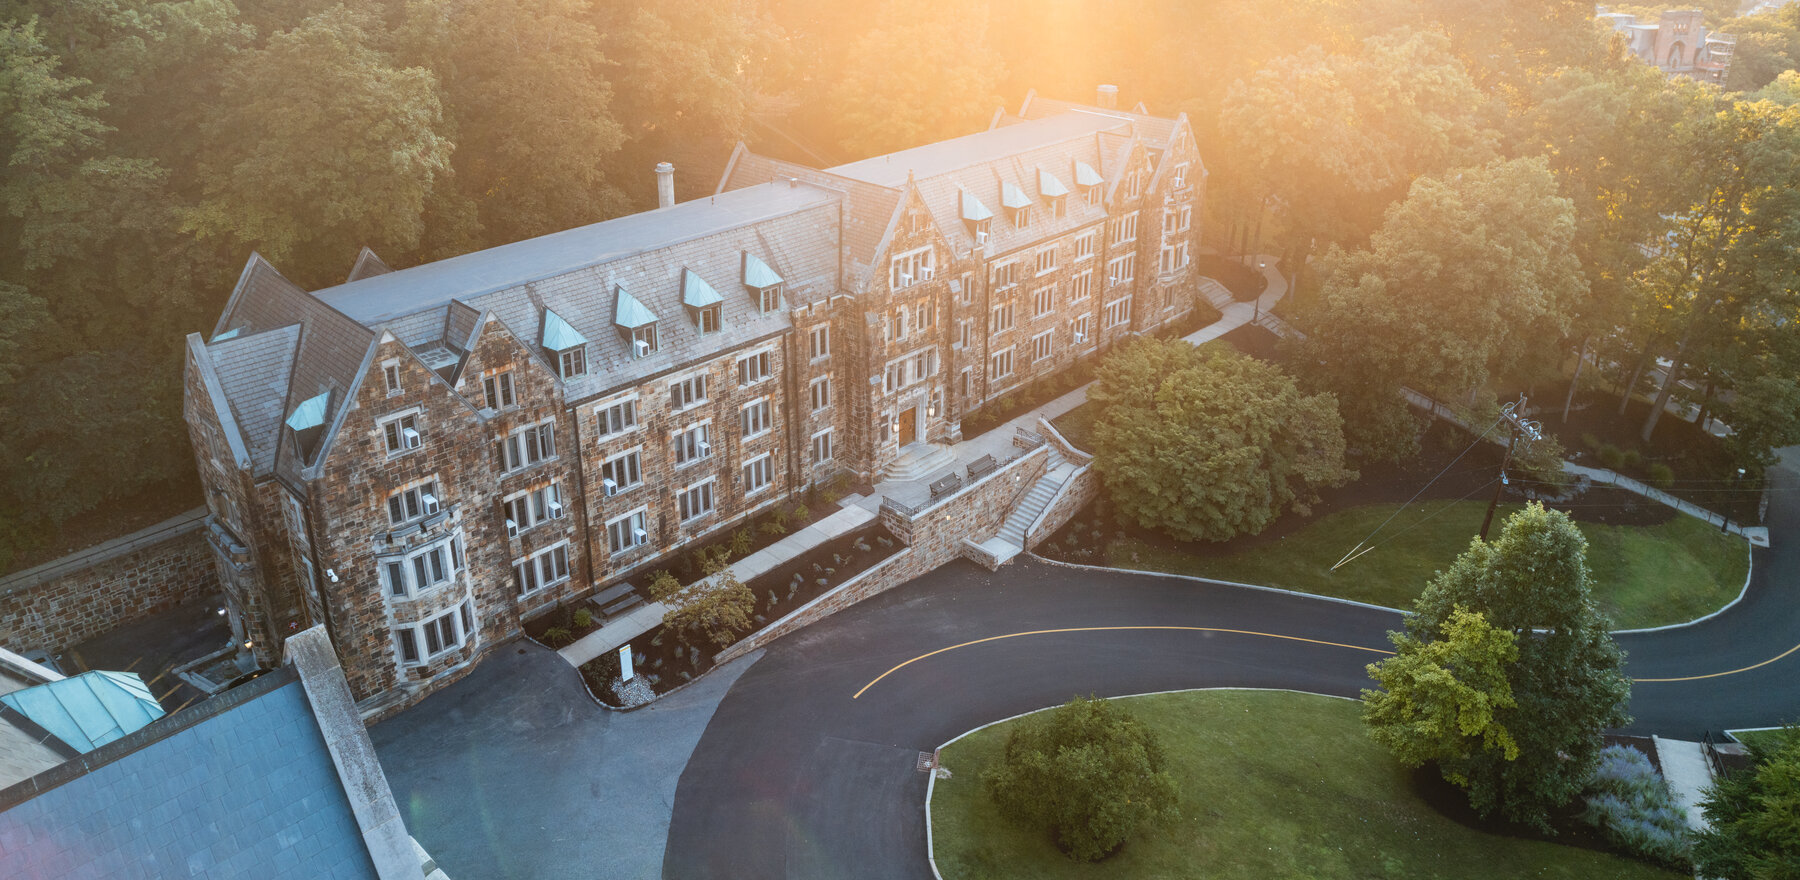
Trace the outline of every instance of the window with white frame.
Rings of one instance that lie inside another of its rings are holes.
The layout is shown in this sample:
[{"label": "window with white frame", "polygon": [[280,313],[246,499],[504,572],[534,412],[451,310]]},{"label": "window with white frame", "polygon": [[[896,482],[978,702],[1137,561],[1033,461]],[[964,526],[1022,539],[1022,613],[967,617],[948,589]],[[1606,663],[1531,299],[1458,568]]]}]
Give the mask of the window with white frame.
[{"label": "window with white frame", "polygon": [[516,403],[513,382],[513,374],[510,369],[483,377],[484,402],[487,408],[497,410],[513,407]]},{"label": "window with white frame", "polygon": [[714,511],[714,489],[717,478],[712,478],[677,492],[678,513],[681,520],[685,522]]},{"label": "window with white frame", "polygon": [[1092,289],[1093,271],[1089,270],[1075,276],[1071,280],[1071,291],[1070,298],[1071,302],[1078,302],[1086,299],[1091,295]]},{"label": "window with white frame", "polygon": [[1177,188],[1181,188],[1187,186],[1190,182],[1188,175],[1189,163],[1183,162],[1175,165],[1173,171],[1174,171],[1172,185]]},{"label": "window with white frame", "polygon": [[526,595],[546,587],[568,581],[570,577],[567,542],[540,551],[528,557],[514,562],[515,584],[519,595]]},{"label": "window with white frame", "polygon": [[1071,323],[1072,344],[1078,346],[1093,344],[1092,329],[1092,315],[1084,314],[1074,319]]},{"label": "window with white frame", "polygon": [[742,468],[743,486],[743,494],[748,495],[753,494],[767,488],[772,482],[772,456],[767,453],[747,461]]},{"label": "window with white frame", "polygon": [[1013,371],[1013,351],[1010,347],[994,354],[990,359],[989,372],[990,380],[997,380],[1011,375]]},{"label": "window with white frame", "polygon": [[740,410],[741,437],[747,439],[759,436],[768,432],[771,426],[769,398],[764,397],[743,406]]},{"label": "window with white frame", "polygon": [[499,442],[498,454],[503,472],[515,471],[554,458],[556,454],[555,444],[554,419],[516,430]]},{"label": "window with white frame", "polygon": [[1138,197],[1142,191],[1144,179],[1144,170],[1140,168],[1129,173],[1124,181],[1125,187],[1124,198],[1130,199]]},{"label": "window with white frame", "polygon": [[831,460],[833,456],[832,429],[827,429],[812,435],[811,442],[812,461],[816,464]]},{"label": "window with white frame", "polygon": [[475,632],[471,600],[447,610],[420,624],[394,627],[394,633],[402,665],[410,666],[428,663],[472,640]]},{"label": "window with white frame", "polygon": [[721,328],[721,307],[717,304],[699,309],[695,314],[698,333],[705,335],[718,332]]},{"label": "window with white frame", "polygon": [[815,360],[827,356],[831,353],[830,336],[830,325],[821,325],[811,329],[809,336],[809,358]]},{"label": "window with white frame", "polygon": [[972,273],[964,273],[961,278],[961,291],[960,300],[963,305],[973,305],[975,298],[975,290],[973,284]]},{"label": "window with white frame", "polygon": [[459,534],[426,546],[410,550],[407,554],[383,558],[379,563],[390,597],[411,598],[451,581],[464,567],[463,537]]},{"label": "window with white frame", "polygon": [[831,405],[832,397],[831,377],[825,376],[814,380],[809,385],[809,395],[811,410],[816,412],[827,408]]},{"label": "window with white frame", "polygon": [[596,409],[597,425],[597,438],[606,438],[637,427],[636,397],[612,403],[602,405]]},{"label": "window with white frame", "polygon": [[888,363],[885,373],[885,391],[893,392],[925,380],[936,373],[937,362],[935,349],[928,348],[911,353]]},{"label": "window with white frame", "polygon": [[1138,216],[1135,212],[1115,218],[1111,222],[1111,236],[1110,240],[1113,245],[1118,245],[1137,240],[1137,224]]},{"label": "window with white frame", "polygon": [[386,501],[391,525],[399,525],[438,513],[441,509],[436,480],[419,484],[391,494]]},{"label": "window with white frame", "polygon": [[385,419],[380,424],[388,455],[393,456],[410,450],[419,448],[422,444],[422,436],[418,429],[418,413],[415,411]]},{"label": "window with white frame", "polygon": [[741,359],[737,363],[738,378],[740,386],[747,386],[771,378],[771,353],[765,350]]},{"label": "window with white frame", "polygon": [[1160,271],[1166,274],[1185,268],[1188,264],[1188,243],[1185,239],[1162,247],[1160,255]]},{"label": "window with white frame", "polygon": [[635,487],[641,483],[641,449],[634,449],[607,459],[601,465],[602,489],[606,496],[611,496]]},{"label": "window with white frame", "polygon": [[1101,205],[1104,197],[1103,189],[1100,185],[1086,186],[1083,194],[1087,203],[1091,205]]},{"label": "window with white frame", "polygon": [[1043,275],[1054,271],[1057,267],[1057,255],[1054,247],[1046,247],[1036,253],[1036,275]]},{"label": "window with white frame", "polygon": [[707,374],[701,373],[670,383],[670,404],[672,410],[679,411],[706,402],[708,395]]},{"label": "window with white frame", "polygon": [[972,346],[973,334],[973,319],[962,319],[958,321],[958,340],[961,346],[965,348]]},{"label": "window with white frame", "polygon": [[997,333],[1012,329],[1014,325],[1014,307],[1011,301],[995,305],[991,311],[990,333]]},{"label": "window with white frame", "polygon": [[1109,260],[1108,265],[1108,282],[1111,287],[1130,283],[1135,280],[1135,253],[1128,253]]},{"label": "window with white frame", "polygon": [[382,366],[387,394],[391,396],[399,394],[403,391],[400,375],[399,363],[398,359],[391,359],[383,362]]},{"label": "window with white frame", "polygon": [[913,324],[915,328],[921,331],[935,327],[936,308],[933,297],[927,297],[913,305]]},{"label": "window with white frame", "polygon": [[641,508],[630,513],[607,522],[606,526],[609,552],[614,555],[620,554],[646,544],[649,536],[646,528],[647,518],[647,509]]},{"label": "window with white frame", "polygon": [[1012,210],[1012,218],[1016,229],[1023,230],[1029,227],[1031,220],[1031,210],[1030,205],[1018,208]]},{"label": "window with white frame", "polygon": [[1092,258],[1095,254],[1097,234],[1094,230],[1089,230],[1074,239],[1075,260],[1079,261]]},{"label": "window with white frame", "polygon": [[658,348],[658,335],[655,322],[635,328],[631,331],[632,343],[632,357],[641,358],[654,353]]},{"label": "window with white frame", "polygon": [[1131,319],[1131,297],[1128,296],[1108,303],[1104,306],[1103,326],[1110,328],[1129,323]]},{"label": "window with white frame", "polygon": [[1056,286],[1053,284],[1037,290],[1034,295],[1033,317],[1040,317],[1053,311],[1055,307],[1055,298]]},{"label": "window with white frame", "polygon": [[890,289],[903,289],[930,279],[934,273],[935,267],[934,252],[930,246],[894,256],[891,261],[890,276]]},{"label": "window with white frame", "polygon": [[584,346],[558,351],[559,370],[562,377],[568,379],[584,375],[588,372]]},{"label": "window with white frame", "polygon": [[558,486],[555,482],[536,488],[507,496],[503,502],[505,513],[505,526],[509,536],[515,536],[547,521],[564,517],[566,513]]},{"label": "window with white frame", "polygon": [[1057,196],[1047,199],[1049,209],[1055,218],[1061,219],[1066,216],[1066,198],[1061,196]]},{"label": "window with white frame", "polygon": [[968,397],[972,391],[972,374],[973,372],[971,368],[965,368],[960,373],[960,392],[963,397]]},{"label": "window with white frame", "polygon": [[1038,334],[1032,338],[1034,361],[1040,361],[1050,358],[1053,353],[1053,330]]},{"label": "window with white frame", "polygon": [[703,423],[688,428],[675,434],[672,441],[674,458],[677,467],[709,457],[711,453],[710,436],[710,423]]},{"label": "window with white frame", "polygon": [[1017,283],[1018,262],[1009,262],[995,267],[993,271],[993,279],[991,287],[996,290],[1012,286]]},{"label": "window with white frame", "polygon": [[777,311],[780,307],[781,299],[782,285],[774,285],[758,289],[758,303],[760,311],[765,314]]},{"label": "window with white frame", "polygon": [[1184,205],[1178,208],[1166,210],[1163,216],[1163,230],[1165,234],[1173,234],[1187,231],[1191,226],[1192,206]]}]

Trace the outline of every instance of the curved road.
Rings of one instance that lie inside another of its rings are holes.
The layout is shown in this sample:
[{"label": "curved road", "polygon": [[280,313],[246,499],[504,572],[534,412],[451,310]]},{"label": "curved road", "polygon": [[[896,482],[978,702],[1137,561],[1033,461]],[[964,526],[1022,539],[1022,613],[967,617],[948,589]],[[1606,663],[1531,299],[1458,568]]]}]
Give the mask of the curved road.
[{"label": "curved road", "polygon": [[[1073,694],[1117,695],[1183,688],[1230,686],[1284,688],[1351,696],[1368,682],[1362,668],[1388,647],[1385,633],[1400,626],[1397,613],[1314,598],[1155,575],[1065,567],[1023,557],[993,574],[959,561],[776,643],[739,679],[721,702],[679,780],[664,861],[665,878],[928,878],[921,807],[927,775],[916,770],[917,757],[971,727],[1067,700]],[[1694,739],[1703,730],[1776,724],[1800,712],[1800,542],[1780,540],[1800,521],[1800,480],[1788,469],[1771,470],[1770,549],[1756,551],[1754,580],[1743,602],[1708,622],[1678,629],[1620,636],[1634,679],[1688,679],[1634,684],[1631,731]]]}]

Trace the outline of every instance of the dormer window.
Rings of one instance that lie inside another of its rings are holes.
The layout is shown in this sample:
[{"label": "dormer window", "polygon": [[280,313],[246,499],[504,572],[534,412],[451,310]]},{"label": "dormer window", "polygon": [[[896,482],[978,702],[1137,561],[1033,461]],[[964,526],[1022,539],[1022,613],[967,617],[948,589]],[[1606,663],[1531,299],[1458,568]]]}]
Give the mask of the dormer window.
[{"label": "dormer window", "polygon": [[1058,219],[1066,215],[1066,198],[1069,192],[1066,186],[1056,177],[1043,169],[1038,168],[1038,185],[1040,197],[1047,204],[1050,214]]},{"label": "dormer window", "polygon": [[718,332],[721,327],[721,306],[724,298],[698,274],[689,269],[684,269],[682,286],[683,302],[701,335]]},{"label": "dormer window", "polygon": [[775,285],[758,289],[757,296],[759,309],[766,314],[775,312],[780,308],[782,285]]},{"label": "dormer window", "polygon": [[622,284],[616,284],[615,288],[616,298],[614,322],[627,346],[630,358],[643,358],[657,351],[659,346],[659,335],[656,328],[658,317],[638,300],[627,292]]},{"label": "dormer window", "polygon": [[1076,186],[1081,189],[1084,200],[1089,204],[1096,205],[1101,204],[1104,197],[1103,190],[1104,178],[1091,166],[1084,162],[1075,161],[1074,166]]},{"label": "dormer window", "polygon": [[1031,211],[1033,204],[1031,200],[1022,189],[1012,183],[1002,183],[1002,201],[1003,205],[1010,215],[1012,222],[1016,229],[1027,229],[1031,221]]},{"label": "dormer window", "polygon": [[977,247],[984,247],[991,233],[990,222],[993,214],[979,199],[964,189],[961,193],[961,215],[970,234],[975,240]]},{"label": "dormer window", "polygon": [[553,354],[560,376],[566,380],[585,375],[588,369],[586,351],[588,340],[552,310],[545,309],[541,345],[547,351]]},{"label": "dormer window", "polygon": [[656,352],[658,348],[658,338],[655,324],[633,329],[631,336],[633,355],[640,358]]},{"label": "dormer window", "polygon": [[783,278],[765,262],[748,252],[743,252],[743,283],[761,314],[771,314],[781,309]]}]

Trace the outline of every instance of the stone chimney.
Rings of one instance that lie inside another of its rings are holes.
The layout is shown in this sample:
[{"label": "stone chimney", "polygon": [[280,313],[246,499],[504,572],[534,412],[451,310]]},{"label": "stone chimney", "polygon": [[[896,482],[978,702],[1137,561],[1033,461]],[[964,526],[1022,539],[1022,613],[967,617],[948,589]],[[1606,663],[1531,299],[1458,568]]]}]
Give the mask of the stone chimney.
[{"label": "stone chimney", "polygon": [[659,208],[671,208],[675,203],[674,182],[673,178],[674,166],[668,162],[660,162],[656,167],[658,203]]},{"label": "stone chimney", "polygon": [[1097,89],[1096,106],[1105,109],[1117,109],[1118,86],[1109,84],[1101,84]]}]

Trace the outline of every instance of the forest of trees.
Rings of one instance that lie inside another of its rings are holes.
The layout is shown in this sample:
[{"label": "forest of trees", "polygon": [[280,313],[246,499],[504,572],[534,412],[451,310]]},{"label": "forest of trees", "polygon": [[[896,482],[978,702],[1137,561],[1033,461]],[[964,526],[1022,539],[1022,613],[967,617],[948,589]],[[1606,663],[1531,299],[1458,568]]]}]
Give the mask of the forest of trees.
[{"label": "forest of trees", "polygon": [[[812,164],[834,163],[983,129],[996,106],[1016,107],[1026,90],[1085,100],[1102,81],[1120,84],[1124,103],[1191,117],[1209,170],[1208,231],[1217,245],[1259,239],[1297,265],[1315,254],[1324,270],[1301,288],[1355,315],[1358,296],[1449,280],[1472,292],[1524,265],[1529,278],[1448,332],[1510,332],[1451,370],[1413,376],[1422,355],[1401,338],[1371,366],[1391,382],[1471,381],[1545,367],[1585,344],[1623,364],[1661,355],[1718,394],[1731,389],[1767,423],[1760,437],[1785,438],[1779,402],[1795,399],[1800,353],[1777,328],[1793,311],[1793,194],[1773,183],[1793,180],[1800,80],[1775,78],[1794,55],[1794,16],[1769,17],[1761,66],[1731,84],[1762,101],[1664,77],[1620,52],[1583,2],[1540,0],[1501,5],[1451,0],[1177,2],[1173,0],[884,0],[874,6],[814,0],[0,0],[0,204],[0,570],[57,545],[72,520],[114,507],[171,514],[198,501],[180,408],[180,346],[185,333],[208,329],[252,249],[310,288],[339,282],[364,244],[398,267],[620,215],[654,203],[653,164],[674,161],[682,198],[710,191],[734,141]],[[1508,234],[1532,250],[1432,280],[1395,247],[1479,247],[1479,235],[1444,242],[1427,235],[1441,217],[1482,216],[1486,197],[1512,189],[1554,214]]]}]

